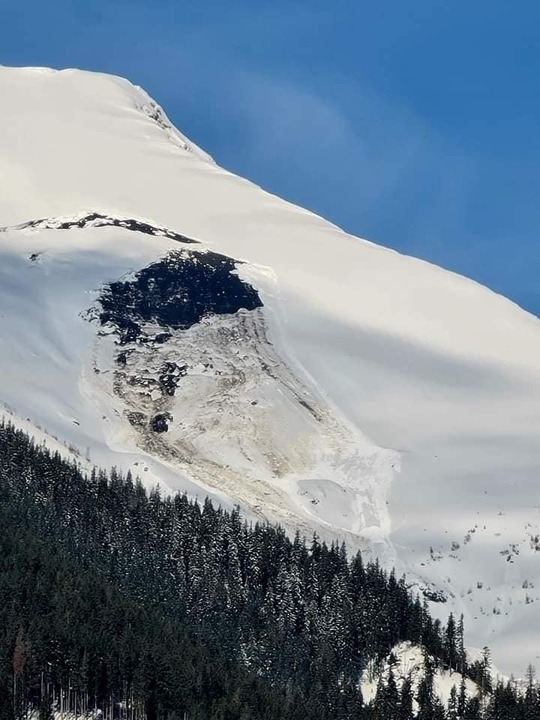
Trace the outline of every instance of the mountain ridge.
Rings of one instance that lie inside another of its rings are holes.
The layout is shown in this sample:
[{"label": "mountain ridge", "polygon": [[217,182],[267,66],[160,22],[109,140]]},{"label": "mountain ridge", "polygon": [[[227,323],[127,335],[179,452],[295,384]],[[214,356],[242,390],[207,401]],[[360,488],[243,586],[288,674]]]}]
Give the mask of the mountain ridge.
[{"label": "mountain ridge", "polygon": [[[6,191],[0,199],[0,338],[12,351],[0,360],[0,400],[18,415],[80,449],[99,465],[142,471],[143,479],[195,495],[209,492],[222,503],[240,502],[246,511],[297,528],[348,538],[407,573],[420,586],[442,593],[449,605],[466,615],[472,644],[504,648],[510,670],[520,670],[522,654],[537,655],[540,638],[525,631],[538,612],[536,595],[522,584],[540,582],[531,541],[539,529],[536,481],[540,460],[537,440],[540,417],[539,321],[506,299],[465,278],[352,236],[301,208],[297,208],[218,167],[181,133],[171,142],[169,121],[151,98],[125,80],[77,70],[49,72],[0,68],[0,91],[6,109],[0,121],[0,181]],[[135,342],[121,368],[113,335],[99,332],[85,317],[107,283],[124,282],[179,247],[165,231],[198,240],[197,251],[218,253],[235,261],[235,273],[259,293],[263,308],[220,317],[209,315],[188,330],[173,330],[169,341],[151,346]],[[81,219],[80,208],[125,221],[130,219],[159,229],[155,235],[119,227],[20,228],[35,218]],[[167,432],[142,436],[128,414],[171,415]],[[159,380],[167,363],[189,366],[172,396],[163,391]]]}]

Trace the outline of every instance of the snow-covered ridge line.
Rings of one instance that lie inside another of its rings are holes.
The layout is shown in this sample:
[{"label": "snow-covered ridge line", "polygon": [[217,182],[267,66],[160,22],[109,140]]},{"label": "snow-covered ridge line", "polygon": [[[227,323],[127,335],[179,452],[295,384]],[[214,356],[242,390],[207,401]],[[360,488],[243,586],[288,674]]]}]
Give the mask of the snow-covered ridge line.
[{"label": "snow-covered ridge line", "polygon": [[55,230],[67,230],[75,228],[81,229],[87,228],[117,227],[149,235],[165,237],[186,244],[195,244],[199,242],[162,226],[155,225],[144,220],[119,216],[112,214],[105,214],[97,212],[86,212],[72,216],[43,218],[32,220],[13,226],[0,227],[0,232],[4,233],[12,231],[33,230],[37,231],[50,229]]},{"label": "snow-covered ridge line", "polygon": [[141,105],[135,106],[140,110],[156,124],[166,135],[170,142],[184,150],[194,154],[199,158],[209,162],[214,163],[213,158],[192,142],[176,129],[162,108],[146,94],[142,88],[138,88],[141,94],[147,98],[147,102]]},{"label": "snow-covered ridge line", "polygon": [[66,76],[92,76],[113,83],[127,91],[131,96],[135,95],[132,100],[133,107],[148,117],[164,134],[169,142],[182,150],[191,154],[197,158],[211,164],[215,164],[214,158],[206,152],[177,129],[171,121],[161,106],[141,87],[133,84],[123,77],[102,73],[94,73],[74,68],[53,68],[33,66],[10,67],[0,64],[0,70],[38,76],[40,75],[47,76],[55,80],[61,80]]}]

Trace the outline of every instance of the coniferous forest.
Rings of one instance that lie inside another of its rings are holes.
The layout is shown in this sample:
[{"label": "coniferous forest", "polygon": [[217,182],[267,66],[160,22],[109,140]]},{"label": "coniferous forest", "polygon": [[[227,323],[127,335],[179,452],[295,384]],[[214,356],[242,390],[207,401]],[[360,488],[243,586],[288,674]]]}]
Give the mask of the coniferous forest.
[{"label": "coniferous forest", "polygon": [[[483,662],[468,663],[463,647],[463,625],[451,616],[445,624],[432,620],[425,605],[408,591],[404,583],[375,564],[364,564],[360,555],[348,558],[345,547],[289,536],[277,526],[244,523],[238,511],[226,512],[207,501],[201,505],[183,496],[163,497],[156,491],[148,493],[138,481],[114,471],[83,475],[77,466],[39,446],[9,424],[0,425],[0,720],[62,716],[163,720],[519,720],[540,719],[540,700],[532,675],[523,693],[508,685],[491,687],[487,653]],[[407,640],[426,649],[425,675],[416,689],[407,680],[398,682],[392,670],[381,677],[374,700],[364,703],[358,681],[365,668],[383,666],[396,643]],[[453,691],[448,708],[439,701],[433,685],[436,669],[451,668],[478,682],[480,695],[468,698],[464,683]]]}]

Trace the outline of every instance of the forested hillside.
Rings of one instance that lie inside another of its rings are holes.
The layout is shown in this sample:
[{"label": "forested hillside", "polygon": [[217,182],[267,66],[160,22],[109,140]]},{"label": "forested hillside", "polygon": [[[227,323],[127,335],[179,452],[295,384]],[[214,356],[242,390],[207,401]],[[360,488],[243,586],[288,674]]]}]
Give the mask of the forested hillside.
[{"label": "forested hillside", "polygon": [[[425,606],[408,592],[404,583],[374,564],[364,565],[360,554],[348,559],[345,547],[289,537],[278,527],[245,524],[237,511],[228,513],[206,501],[202,506],[184,496],[162,497],[156,490],[148,493],[138,481],[113,471],[84,476],[77,467],[34,443],[7,423],[0,431],[0,720],[18,720],[34,709],[42,720],[49,720],[55,710],[84,717],[100,709],[106,718],[162,720],[228,720],[387,720],[479,718],[531,719],[540,717],[538,694],[532,681],[523,697],[510,687],[491,688],[486,663],[468,664],[464,653],[462,624],[451,617],[444,627],[431,619]],[[407,640],[426,648],[426,676],[417,691],[391,674],[381,681],[374,702],[364,704],[358,680],[369,663],[382,665],[398,642]],[[448,710],[438,701],[432,685],[436,667],[453,668],[480,682],[480,697],[467,698],[464,688],[456,688]]]}]

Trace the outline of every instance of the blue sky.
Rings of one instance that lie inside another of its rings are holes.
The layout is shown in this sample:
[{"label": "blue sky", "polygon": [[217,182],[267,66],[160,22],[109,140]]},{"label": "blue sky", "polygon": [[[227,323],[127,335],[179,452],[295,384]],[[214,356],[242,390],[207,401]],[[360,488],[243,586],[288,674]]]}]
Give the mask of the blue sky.
[{"label": "blue sky", "polygon": [[540,315],[540,214],[537,207],[540,194],[540,95],[537,88],[540,75],[540,3],[534,0],[511,3],[506,0],[346,0],[207,0],[198,3],[175,0],[67,0],[0,0],[0,21],[4,29],[0,51],[0,64],[80,67],[124,75],[149,90],[182,131],[212,154],[220,164],[295,202],[302,204],[355,234],[469,275]]}]

